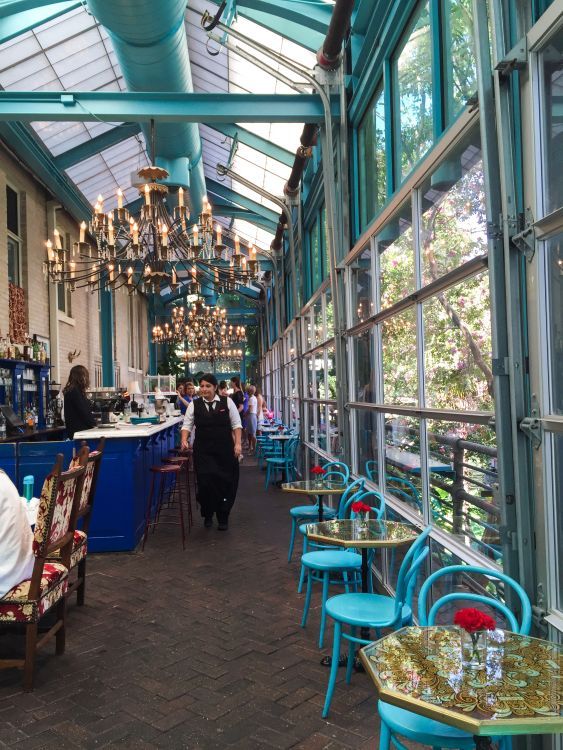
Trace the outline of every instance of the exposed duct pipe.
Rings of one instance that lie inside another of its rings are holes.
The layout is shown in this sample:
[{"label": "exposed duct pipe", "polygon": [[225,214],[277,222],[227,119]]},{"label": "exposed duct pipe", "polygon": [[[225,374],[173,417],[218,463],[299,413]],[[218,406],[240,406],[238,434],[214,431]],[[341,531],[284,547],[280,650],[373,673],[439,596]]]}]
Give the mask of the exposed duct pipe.
[{"label": "exposed duct pipe", "polygon": [[[350,20],[354,5],[354,0],[336,0],[326,37],[321,48],[317,54],[317,60],[320,67],[326,70],[336,69],[340,65],[342,43],[348,32]],[[316,125],[309,124],[304,126],[300,139],[301,144],[297,151],[290,176],[284,188],[284,194],[289,197],[293,197],[298,194],[303,173],[312,148],[316,143],[318,130]],[[283,243],[283,235],[287,221],[285,214],[281,212],[275,235],[270,247],[274,251],[280,251]]]},{"label": "exposed duct pipe", "polygon": [[[157,3],[152,0],[136,0],[135,4],[127,0],[88,0],[88,8],[106,29],[112,41],[128,90],[141,91],[193,92],[193,88],[184,19],[186,0],[169,0],[163,3]],[[203,198],[206,192],[202,158],[202,146],[197,123],[172,122],[159,124],[156,131],[155,148],[157,165],[165,168],[170,173],[167,183],[187,187],[191,212],[198,215],[201,211]],[[146,143],[151,143],[148,123],[142,127]]]}]

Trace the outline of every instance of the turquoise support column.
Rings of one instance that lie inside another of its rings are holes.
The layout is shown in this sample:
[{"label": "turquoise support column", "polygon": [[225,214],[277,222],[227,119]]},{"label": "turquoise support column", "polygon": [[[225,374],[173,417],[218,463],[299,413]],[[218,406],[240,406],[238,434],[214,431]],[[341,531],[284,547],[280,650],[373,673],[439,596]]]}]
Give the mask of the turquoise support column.
[{"label": "turquoise support column", "polygon": [[113,345],[113,304],[112,291],[107,289],[100,290],[100,320],[102,348],[102,377],[104,387],[114,387]]}]

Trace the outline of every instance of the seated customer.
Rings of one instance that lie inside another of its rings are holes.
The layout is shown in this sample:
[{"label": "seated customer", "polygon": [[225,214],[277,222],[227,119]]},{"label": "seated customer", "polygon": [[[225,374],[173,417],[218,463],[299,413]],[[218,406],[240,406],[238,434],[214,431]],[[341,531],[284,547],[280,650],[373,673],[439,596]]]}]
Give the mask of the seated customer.
[{"label": "seated customer", "polygon": [[17,489],[6,473],[0,470],[0,597],[4,596],[11,588],[23,580],[31,577],[35,559],[32,551],[33,533],[30,526],[24,504],[21,499]]}]

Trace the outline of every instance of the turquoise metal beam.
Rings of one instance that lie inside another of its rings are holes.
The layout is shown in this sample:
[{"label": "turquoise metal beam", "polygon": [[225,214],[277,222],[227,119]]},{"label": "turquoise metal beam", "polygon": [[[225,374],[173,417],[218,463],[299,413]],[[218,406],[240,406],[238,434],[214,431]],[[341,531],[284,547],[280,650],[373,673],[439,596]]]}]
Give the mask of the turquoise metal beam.
[{"label": "turquoise metal beam", "polygon": [[52,156],[27,125],[15,122],[0,122],[0,138],[31,170],[45,185],[63,206],[78,222],[91,216],[92,209],[91,205],[75,186],[58,168]]},{"label": "turquoise metal beam", "polygon": [[[276,229],[277,223],[273,221],[262,213],[231,204],[226,204],[220,201],[213,199],[211,202],[214,214],[218,216],[239,218],[259,226],[267,231],[274,233]],[[144,200],[140,198],[126,205],[127,210],[132,214],[139,213]],[[240,201],[245,198],[236,193],[232,193]],[[213,193],[209,188],[208,197],[213,198]],[[210,180],[206,180],[208,187],[209,187]],[[263,205],[260,209],[264,210]]]},{"label": "turquoise metal beam", "polygon": [[226,201],[247,209],[267,219],[277,225],[279,217],[279,212],[274,211],[251,199],[236,192],[223,183],[208,178],[206,181],[208,192]]},{"label": "turquoise metal beam", "polygon": [[61,170],[66,169],[89,158],[94,155],[141,132],[140,124],[136,123],[125,123],[122,125],[118,126],[58,155],[54,160],[57,166]]},{"label": "turquoise metal beam", "polygon": [[294,1],[281,3],[277,0],[236,0],[236,11],[238,15],[253,21],[259,25],[311,51],[316,52],[321,46],[326,34],[332,13],[332,6],[327,4]]},{"label": "turquoise metal beam", "polygon": [[15,14],[31,10],[42,8],[46,6],[58,4],[64,4],[65,0],[43,0],[0,0],[0,18],[5,18]]},{"label": "turquoise metal beam", "polygon": [[[0,27],[0,45],[16,37],[64,14],[81,6],[83,4],[76,0],[68,0],[65,2],[52,3],[52,0],[50,4],[21,11],[16,11],[9,15],[5,16],[2,14],[7,10],[6,6],[1,6],[0,17],[4,18]],[[8,3],[10,7],[14,3]]]},{"label": "turquoise metal beam", "polygon": [[[318,94],[242,94],[143,92],[42,92],[0,91],[0,120],[25,121],[115,121],[145,122],[153,118],[156,122],[252,122],[315,123],[323,120],[323,106]],[[334,116],[338,115],[338,101],[334,100]]]},{"label": "turquoise metal beam", "polygon": [[104,387],[114,387],[113,347],[113,333],[114,329],[113,320],[113,292],[106,288],[100,291],[100,314],[102,369],[102,378]]},{"label": "turquoise metal beam", "polygon": [[236,125],[220,123],[210,123],[209,127],[231,138],[237,137],[239,142],[252,148],[288,166],[292,167],[295,159],[295,154],[279,146],[273,142]]}]

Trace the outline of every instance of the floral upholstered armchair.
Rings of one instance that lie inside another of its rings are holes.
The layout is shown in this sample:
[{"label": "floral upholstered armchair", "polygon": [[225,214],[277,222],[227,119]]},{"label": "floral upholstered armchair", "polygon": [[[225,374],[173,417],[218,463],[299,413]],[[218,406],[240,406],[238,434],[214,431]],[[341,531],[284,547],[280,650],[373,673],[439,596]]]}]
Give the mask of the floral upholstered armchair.
[{"label": "floral upholstered armchair", "polygon": [[[58,456],[54,468],[45,480],[41,494],[33,541],[33,552],[35,559],[32,575],[11,588],[0,600],[0,624],[15,624],[24,625],[26,629],[26,650],[24,659],[0,659],[0,668],[18,667],[24,670],[24,690],[32,691],[34,664],[37,645],[38,624],[44,614],[57,605],[55,623],[41,639],[41,644],[55,634],[57,654],[63,653],[65,645],[65,595],[68,585],[68,568],[71,556],[73,536],[78,510],[79,499],[88,453],[86,448],[81,456],[78,467],[62,473],[62,453]],[[57,549],[61,551],[59,561],[52,561],[47,558]]]}]

